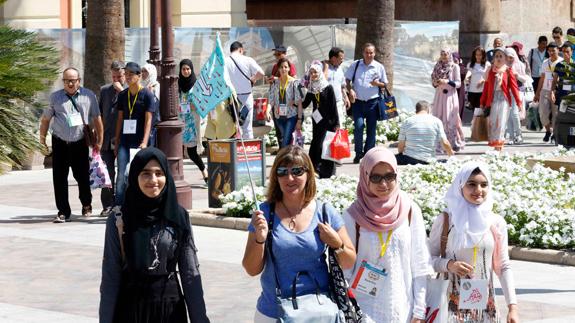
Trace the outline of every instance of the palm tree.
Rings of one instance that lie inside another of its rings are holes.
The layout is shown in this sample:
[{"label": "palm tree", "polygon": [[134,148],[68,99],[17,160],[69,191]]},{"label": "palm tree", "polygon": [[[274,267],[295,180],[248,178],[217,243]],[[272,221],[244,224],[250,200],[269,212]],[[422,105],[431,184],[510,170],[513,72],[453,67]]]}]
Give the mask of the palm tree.
[{"label": "palm tree", "polygon": [[376,48],[376,60],[382,63],[385,67],[389,82],[390,89],[393,85],[393,61],[394,39],[394,24],[395,0],[358,0],[357,9],[357,30],[356,34],[355,59],[362,58],[362,50],[363,44],[369,42],[374,44]]},{"label": "palm tree", "polygon": [[40,151],[42,148],[35,133],[38,127],[38,117],[41,112],[41,107],[45,105],[45,101],[41,101],[37,94],[46,91],[57,76],[58,58],[58,53],[54,48],[42,44],[38,41],[35,33],[14,29],[3,24],[0,28],[0,163],[18,167],[32,151]]},{"label": "palm tree", "polygon": [[119,60],[123,61],[125,56],[124,7],[124,0],[87,0],[87,12],[84,67],[84,86],[98,94],[101,86],[107,83],[111,82],[111,76],[109,72],[109,68],[113,60]]}]

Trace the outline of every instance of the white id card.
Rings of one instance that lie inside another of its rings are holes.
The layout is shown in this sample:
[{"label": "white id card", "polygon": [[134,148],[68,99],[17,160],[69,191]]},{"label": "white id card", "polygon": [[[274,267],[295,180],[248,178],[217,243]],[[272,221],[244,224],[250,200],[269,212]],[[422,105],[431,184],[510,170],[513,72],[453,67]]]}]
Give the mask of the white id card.
[{"label": "white id card", "polygon": [[188,103],[181,103],[180,106],[180,112],[186,114],[190,113],[190,104]]},{"label": "white id card", "polygon": [[320,112],[319,113],[319,109],[317,109],[312,113],[312,117],[316,124],[320,123],[320,122],[323,118]]},{"label": "white id card", "polygon": [[488,283],[487,279],[461,279],[460,284],[459,309],[473,309],[482,310],[486,309],[488,300]]},{"label": "white id card", "polygon": [[351,286],[355,291],[359,292],[368,296],[372,298],[376,298],[378,294],[383,293],[383,283],[387,274],[385,270],[381,267],[374,265],[370,263],[365,260],[363,260],[359,269],[355,277]]},{"label": "white id card", "polygon": [[552,72],[545,72],[545,79],[548,80],[552,80],[553,78]]},{"label": "white id card", "polygon": [[68,124],[70,127],[74,127],[79,126],[83,124],[82,118],[80,114],[76,112],[68,115]]},{"label": "white id card", "polygon": [[285,104],[280,104],[279,107],[279,116],[283,117],[286,116],[287,116],[287,105]]},{"label": "white id card", "polygon": [[560,106],[559,105],[559,110],[561,113],[565,113],[567,109],[567,102],[564,100],[562,100]]},{"label": "white id card", "polygon": [[133,119],[123,120],[123,134],[134,134],[136,133],[137,125],[137,120]]},{"label": "white id card", "polygon": [[570,84],[565,84],[562,86],[562,90],[565,91],[572,91],[572,85]]}]

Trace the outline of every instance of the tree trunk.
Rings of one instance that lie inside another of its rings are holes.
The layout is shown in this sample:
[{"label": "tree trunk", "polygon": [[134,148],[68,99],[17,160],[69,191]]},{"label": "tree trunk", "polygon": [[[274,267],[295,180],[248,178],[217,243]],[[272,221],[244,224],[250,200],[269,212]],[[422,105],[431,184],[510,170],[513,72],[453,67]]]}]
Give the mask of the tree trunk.
[{"label": "tree trunk", "polygon": [[98,94],[101,86],[111,82],[111,77],[110,68],[112,61],[117,60],[123,61],[125,56],[124,10],[124,0],[88,0],[87,5],[87,16],[85,46],[83,85]]},{"label": "tree trunk", "polygon": [[357,23],[356,37],[355,58],[358,59],[362,58],[363,45],[368,42],[373,43],[376,48],[376,54],[375,59],[384,65],[389,82],[389,88],[391,89],[393,85],[393,65],[394,35],[394,26],[395,0],[358,0],[357,11],[358,18]]}]

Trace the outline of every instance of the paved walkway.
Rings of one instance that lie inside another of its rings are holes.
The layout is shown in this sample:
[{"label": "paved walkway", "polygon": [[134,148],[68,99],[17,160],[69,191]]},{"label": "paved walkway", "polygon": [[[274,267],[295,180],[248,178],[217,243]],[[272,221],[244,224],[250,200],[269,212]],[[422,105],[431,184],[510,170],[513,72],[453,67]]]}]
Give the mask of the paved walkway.
[{"label": "paved walkway", "polygon": [[[72,206],[74,223],[52,224],[51,220],[56,213],[51,180],[51,169],[35,171],[15,171],[0,177],[0,280],[0,322],[31,322],[35,323],[62,322],[97,322],[101,263],[105,218],[81,219],[77,188],[70,178],[70,201]],[[245,242],[246,232],[202,227],[194,227],[198,245],[208,313],[213,322],[251,322],[256,300],[260,290],[258,278],[248,277],[240,266]],[[575,280],[575,267],[513,261],[514,272],[520,304],[522,322],[572,322],[575,315]],[[207,192],[197,168],[186,161],[185,176],[193,188],[194,208],[207,208]],[[528,144],[518,147],[509,147],[506,151],[529,150],[543,151],[553,149],[550,145],[540,144],[542,133],[525,133]],[[468,144],[461,156],[476,155],[486,151],[485,144]],[[357,175],[359,168],[348,160],[337,172]],[[98,189],[94,193],[94,210],[96,214],[101,210]],[[499,294],[497,302],[503,306],[503,298]],[[268,155],[268,167],[274,160]]]}]

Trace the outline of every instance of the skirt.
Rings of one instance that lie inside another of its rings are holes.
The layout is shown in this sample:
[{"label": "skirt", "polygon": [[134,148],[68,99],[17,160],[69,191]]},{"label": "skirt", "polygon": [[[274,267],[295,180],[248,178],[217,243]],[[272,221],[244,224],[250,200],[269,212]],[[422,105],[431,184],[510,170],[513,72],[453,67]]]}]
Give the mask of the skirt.
[{"label": "skirt", "polygon": [[122,281],[115,310],[114,322],[119,323],[187,323],[187,314],[185,302],[176,273],[169,275],[163,275],[159,276],[126,274],[122,275]]}]

